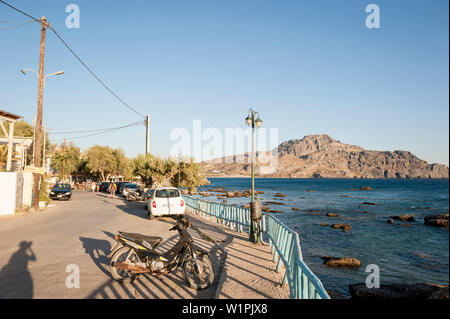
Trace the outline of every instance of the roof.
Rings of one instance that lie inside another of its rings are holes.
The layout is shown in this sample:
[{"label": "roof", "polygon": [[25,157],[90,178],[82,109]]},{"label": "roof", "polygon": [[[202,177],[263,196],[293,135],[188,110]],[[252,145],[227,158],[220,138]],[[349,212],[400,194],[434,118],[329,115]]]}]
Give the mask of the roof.
[{"label": "roof", "polygon": [[16,121],[17,120],[20,118],[22,118],[23,117],[12,113],[10,113],[0,109],[0,118],[8,120]]}]

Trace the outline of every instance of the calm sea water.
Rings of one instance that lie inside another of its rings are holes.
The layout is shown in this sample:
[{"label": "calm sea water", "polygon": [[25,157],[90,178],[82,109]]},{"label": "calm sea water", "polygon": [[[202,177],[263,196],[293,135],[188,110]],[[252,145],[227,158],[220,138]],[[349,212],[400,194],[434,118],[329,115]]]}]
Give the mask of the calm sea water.
[{"label": "calm sea water", "polygon": [[[449,230],[424,225],[423,219],[427,214],[449,213],[449,180],[345,179],[284,179],[260,178],[255,181],[256,189],[265,192],[260,197],[261,202],[267,200],[282,202],[286,205],[270,205],[272,209],[285,211],[276,215],[282,222],[299,232],[304,261],[321,280],[326,288],[348,297],[348,285],[365,281],[367,274],[364,268],[371,263],[380,266],[380,284],[428,282],[449,285]],[[250,179],[236,178],[210,178],[211,185],[200,187],[199,191],[220,187],[230,191],[251,189]],[[322,256],[354,257],[360,260],[363,266],[358,269],[334,269],[323,265]],[[389,216],[409,213],[414,215],[416,220],[408,228],[398,225],[407,223],[395,221],[394,225],[385,223]],[[324,222],[330,224],[345,222],[353,227],[347,232],[319,225]],[[250,198],[227,199],[229,204],[242,204],[248,202]],[[279,191],[287,196],[282,200],[273,197]],[[339,214],[339,218],[326,217],[327,211]],[[371,191],[359,190],[365,186],[371,186]],[[362,202],[372,202],[377,205],[366,205]],[[300,211],[293,211],[291,207],[298,207]]]}]

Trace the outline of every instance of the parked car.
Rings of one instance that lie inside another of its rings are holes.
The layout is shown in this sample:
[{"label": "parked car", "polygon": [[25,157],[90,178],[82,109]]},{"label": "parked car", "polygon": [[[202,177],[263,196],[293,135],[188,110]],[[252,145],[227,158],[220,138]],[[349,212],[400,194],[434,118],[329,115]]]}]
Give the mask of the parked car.
[{"label": "parked car", "polygon": [[117,189],[116,193],[118,194],[122,194],[123,188],[124,185],[128,183],[131,183],[129,182],[118,182],[117,184],[116,182],[117,188]]},{"label": "parked car", "polygon": [[59,183],[55,185],[50,192],[49,197],[52,199],[63,199],[70,200],[72,194],[70,184],[67,184]]},{"label": "parked car", "polygon": [[174,215],[183,216],[185,213],[185,204],[184,200],[181,195],[180,191],[176,188],[172,187],[161,187],[150,190],[147,194],[146,200],[145,204],[147,208],[149,219],[152,219],[157,216],[170,216]]},{"label": "parked car", "polygon": [[104,192],[108,192],[109,187],[110,183],[108,182],[104,182],[100,184],[100,188],[99,191]]},{"label": "parked car", "polygon": [[139,188],[137,184],[133,183],[125,183],[123,185],[121,193],[123,197],[127,197],[127,195],[131,189],[136,190],[136,192]]}]

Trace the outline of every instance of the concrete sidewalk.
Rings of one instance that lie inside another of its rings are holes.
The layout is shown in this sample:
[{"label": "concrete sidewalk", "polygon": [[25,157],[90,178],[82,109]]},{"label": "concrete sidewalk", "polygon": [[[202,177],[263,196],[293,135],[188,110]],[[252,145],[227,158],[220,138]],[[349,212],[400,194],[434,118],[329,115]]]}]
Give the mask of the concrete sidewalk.
[{"label": "concrete sidewalk", "polygon": [[267,245],[257,246],[249,242],[248,238],[248,234],[237,232],[195,214],[189,213],[190,219],[194,229],[198,231],[204,240],[214,241],[216,247],[215,251],[225,252],[226,259],[217,264],[222,268],[216,273],[220,274],[218,281],[215,299],[276,299],[289,298],[289,289],[287,286],[281,287],[282,277],[285,272],[276,273],[270,246]]}]

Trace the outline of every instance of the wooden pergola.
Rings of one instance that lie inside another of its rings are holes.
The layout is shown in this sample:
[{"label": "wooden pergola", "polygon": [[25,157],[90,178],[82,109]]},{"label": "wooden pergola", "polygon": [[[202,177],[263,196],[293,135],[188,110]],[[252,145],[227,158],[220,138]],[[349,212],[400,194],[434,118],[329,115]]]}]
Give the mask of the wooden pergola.
[{"label": "wooden pergola", "polygon": [[[22,117],[15,114],[10,113],[0,109],[0,126],[8,142],[8,147],[7,162],[6,169],[8,172],[11,168],[12,155],[13,149],[14,129],[14,125],[16,121]],[[4,124],[4,123],[10,122],[9,128],[9,132],[8,133]]]}]

